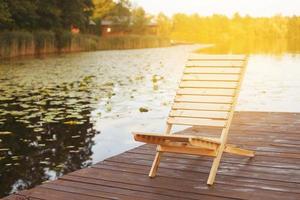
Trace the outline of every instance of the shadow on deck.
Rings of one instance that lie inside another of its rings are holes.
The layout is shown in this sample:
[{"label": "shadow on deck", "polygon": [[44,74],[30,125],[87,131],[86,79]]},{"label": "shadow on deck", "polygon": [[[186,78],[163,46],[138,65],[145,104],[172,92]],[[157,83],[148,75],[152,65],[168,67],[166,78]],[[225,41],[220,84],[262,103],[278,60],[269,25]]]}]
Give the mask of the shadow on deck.
[{"label": "shadow on deck", "polygon": [[[195,199],[283,199],[300,199],[300,113],[240,112],[236,112],[229,136],[230,143],[256,151],[256,156],[252,159],[224,154],[217,175],[215,184],[211,187],[207,186],[206,182],[210,169],[212,158],[178,154],[164,154],[158,172],[158,176],[153,179],[148,178],[148,174],[155,152],[155,145],[144,145],[98,163],[89,168],[79,170],[64,176],[55,181],[49,182],[30,190],[23,191],[18,194],[9,196],[4,199],[44,199],[59,200],[66,199],[79,200],[120,199],[124,200],[143,199],[148,200],[153,199],[166,200]],[[183,133],[191,133],[215,135],[215,130],[211,129],[189,128]]]}]

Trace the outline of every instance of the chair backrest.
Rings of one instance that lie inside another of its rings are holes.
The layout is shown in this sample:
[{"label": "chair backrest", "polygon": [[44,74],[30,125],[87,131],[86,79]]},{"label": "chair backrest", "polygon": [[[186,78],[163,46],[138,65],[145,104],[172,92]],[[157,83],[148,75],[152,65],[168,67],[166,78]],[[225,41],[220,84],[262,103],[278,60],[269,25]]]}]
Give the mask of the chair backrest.
[{"label": "chair backrest", "polygon": [[240,88],[244,75],[247,62],[247,57],[243,55],[213,55],[191,54],[186,64],[183,75],[172,106],[167,122],[168,124],[173,125],[204,126],[220,127],[224,128],[231,123]]}]

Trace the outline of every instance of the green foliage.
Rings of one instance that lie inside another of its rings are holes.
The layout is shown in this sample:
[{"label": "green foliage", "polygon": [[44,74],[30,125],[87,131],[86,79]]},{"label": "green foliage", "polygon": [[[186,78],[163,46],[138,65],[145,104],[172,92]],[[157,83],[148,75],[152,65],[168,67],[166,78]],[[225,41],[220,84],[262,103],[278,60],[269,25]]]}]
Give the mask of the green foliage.
[{"label": "green foliage", "polygon": [[138,35],[128,35],[124,36],[114,36],[110,37],[100,38],[98,46],[98,49],[125,49],[146,48],[151,48],[156,47],[169,46],[169,39],[164,37],[160,37],[151,35],[142,35],[144,36]]},{"label": "green foliage", "polygon": [[138,7],[138,8],[132,10],[131,17],[131,27],[132,33],[137,34],[142,34],[146,32],[147,30],[147,26],[150,22],[151,19],[146,13],[142,7]]},{"label": "green foliage", "polygon": [[3,0],[0,0],[0,28],[4,28],[12,21],[10,11],[9,13],[7,2]]},{"label": "green foliage", "polygon": [[34,41],[36,50],[38,51],[46,47],[47,44],[54,44],[55,38],[55,34],[51,31],[37,31],[35,32],[34,33]]},{"label": "green foliage", "polygon": [[115,6],[115,2],[112,0],[93,0],[93,3],[95,7],[93,15],[93,17],[97,19],[101,19],[107,16],[112,10]]},{"label": "green foliage", "polygon": [[39,0],[41,1],[37,1],[37,11],[36,11],[39,17],[38,19],[38,23],[37,25],[39,29],[52,30],[62,28],[62,23],[61,25],[62,20],[61,15],[62,15],[62,11],[61,9],[57,7],[57,0],[49,0],[43,1],[45,0]]},{"label": "green foliage", "polygon": [[61,11],[62,26],[64,29],[68,29],[73,25],[77,26],[78,27],[82,30],[84,31],[88,25],[89,21],[89,16],[93,15],[92,14],[93,9],[94,5],[93,6],[92,0],[58,0],[57,4]]},{"label": "green foliage", "polygon": [[156,18],[158,29],[158,33],[160,36],[164,36],[166,37],[170,36],[170,35],[172,28],[172,23],[170,19],[165,15],[163,13],[159,13]]},{"label": "green foliage", "polygon": [[1,33],[0,34],[0,46],[4,48],[8,48],[12,45],[17,45],[15,46],[20,47],[24,45],[26,46],[30,45],[33,40],[33,37],[31,33],[23,31],[15,31],[11,32],[9,31],[5,31]]},{"label": "green foliage", "polygon": [[257,41],[264,40],[273,41],[284,38],[289,34],[288,38],[296,37],[300,37],[297,31],[300,27],[296,22],[297,18],[284,17],[279,15],[272,17],[251,17],[249,16],[241,17],[237,12],[232,19],[222,15],[214,15],[207,17],[196,15],[175,14],[172,19],[173,26],[171,36],[174,40],[195,42],[208,43],[218,43],[224,41],[244,40],[245,41]]},{"label": "green foliage", "polygon": [[71,26],[78,26],[83,32],[87,27],[89,22],[89,18],[92,14],[94,6],[91,0],[24,0],[0,0],[0,23],[2,28],[7,29],[20,29],[29,30],[29,31],[42,29],[47,30],[53,30],[63,28],[70,31]]},{"label": "green foliage", "polygon": [[55,44],[58,49],[61,50],[61,49],[70,47],[72,38],[72,34],[68,31],[65,31],[61,29],[56,31],[55,37],[56,41],[55,39],[56,44]]},{"label": "green foliage", "polygon": [[3,0],[7,2],[8,9],[11,14],[12,23],[11,23],[9,28],[16,29],[22,29],[31,30],[37,28],[37,24],[38,16],[36,12],[37,8],[37,6],[35,0],[12,0],[14,1],[7,0]]},{"label": "green foliage", "polygon": [[31,33],[24,31],[5,31],[0,33],[0,58],[3,57],[10,57],[10,55],[14,55],[15,52],[22,52],[22,50],[31,48],[33,45],[33,37]]}]

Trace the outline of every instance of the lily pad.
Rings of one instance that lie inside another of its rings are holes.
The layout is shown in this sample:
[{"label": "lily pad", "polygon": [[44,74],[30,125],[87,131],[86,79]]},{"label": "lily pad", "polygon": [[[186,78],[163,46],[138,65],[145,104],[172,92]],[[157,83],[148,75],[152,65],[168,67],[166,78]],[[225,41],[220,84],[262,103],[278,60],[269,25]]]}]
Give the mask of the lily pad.
[{"label": "lily pad", "polygon": [[149,109],[144,107],[140,107],[139,110],[141,112],[148,112],[149,110]]},{"label": "lily pad", "polygon": [[65,122],[64,123],[64,124],[73,125],[83,124],[85,122],[77,121],[67,121]]},{"label": "lily pad", "polygon": [[37,132],[41,132],[45,130],[42,128],[36,128],[32,131]]},{"label": "lily pad", "polygon": [[11,135],[12,133],[13,132],[6,131],[2,131],[1,130],[0,135]]}]

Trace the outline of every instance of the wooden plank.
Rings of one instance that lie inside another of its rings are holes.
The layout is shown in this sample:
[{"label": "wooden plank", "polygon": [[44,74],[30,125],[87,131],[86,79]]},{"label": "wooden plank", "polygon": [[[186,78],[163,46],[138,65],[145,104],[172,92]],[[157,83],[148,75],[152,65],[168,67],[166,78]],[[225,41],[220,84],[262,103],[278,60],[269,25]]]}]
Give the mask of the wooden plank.
[{"label": "wooden plank", "polygon": [[159,146],[158,151],[164,152],[177,153],[188,154],[195,155],[199,155],[210,156],[215,157],[216,155],[216,150],[212,150],[203,148],[195,148],[187,146],[188,147],[180,147],[170,146],[166,146],[162,145],[164,146]]},{"label": "wooden plank", "polygon": [[251,151],[239,148],[232,145],[226,145],[225,149],[224,150],[225,152],[234,154],[243,156],[254,157],[255,153],[254,151]]},{"label": "wooden plank", "polygon": [[33,189],[32,189],[26,198],[26,200],[29,199],[31,199],[31,197],[46,200],[66,200],[70,199],[75,200],[83,200],[81,199],[88,200],[104,200],[108,198],[103,198],[98,196],[94,196],[78,194],[79,193],[68,192],[46,188],[41,187],[37,187]]},{"label": "wooden plank", "polygon": [[[251,159],[225,154],[219,169],[216,184],[212,187],[208,187],[205,183],[211,163],[211,158],[207,157],[179,154],[162,154],[161,167],[158,172],[158,177],[150,180],[147,175],[155,153],[155,145],[144,145],[106,160],[90,167],[63,176],[59,179],[66,181],[46,183],[31,190],[21,192],[19,195],[12,195],[4,199],[35,199],[55,199],[59,200],[70,199],[139,199],[143,200],[158,199],[171,200],[188,199],[192,200],[203,199],[215,200],[246,199],[266,199],[279,200],[283,198],[289,200],[299,199],[300,189],[300,159],[298,147],[300,142],[298,135],[300,126],[299,119],[300,113],[248,112],[236,112],[230,133],[229,141],[243,145],[257,151],[255,158]],[[185,130],[180,134],[193,134],[211,136],[218,136],[215,132],[221,128],[199,127],[194,127]],[[243,154],[247,153],[231,147],[229,151]],[[195,108],[195,103],[189,103]],[[294,146],[284,146],[290,143]],[[191,106],[185,105],[189,110]]]},{"label": "wooden plank", "polygon": [[187,67],[184,69],[184,73],[187,74],[191,73],[198,74],[203,74],[201,73],[210,74],[224,74],[228,73],[233,74],[239,74],[241,72],[241,68],[236,68],[225,67],[227,68],[221,67],[214,67],[216,68],[208,67]]},{"label": "wooden plank", "polygon": [[205,54],[201,54],[191,53],[188,58],[190,60],[245,60],[246,58],[246,56],[244,55],[232,55],[228,54],[224,55],[219,55]]},{"label": "wooden plank", "polygon": [[225,89],[207,88],[181,88],[177,90],[177,94],[197,95],[207,95],[224,96],[233,96],[235,91],[234,89]]},{"label": "wooden plank", "polygon": [[218,111],[208,111],[190,110],[171,110],[170,114],[168,115],[171,117],[188,117],[201,118],[205,118],[222,119],[227,119],[228,117],[228,112]]},{"label": "wooden plank", "polygon": [[185,103],[175,102],[172,107],[172,109],[176,109],[193,110],[204,110],[221,111],[229,111],[231,106],[230,104],[224,104],[206,103]]},{"label": "wooden plank", "polygon": [[153,137],[153,138],[160,140],[165,140],[173,142],[189,142],[189,138],[195,138],[200,139],[203,141],[219,144],[219,139],[217,138],[213,138],[200,136],[190,135],[182,135],[178,134],[174,135],[169,135],[158,133],[149,133],[137,132],[133,132],[134,137],[139,141],[142,140]]},{"label": "wooden plank", "polygon": [[216,61],[212,60],[198,61],[191,60],[186,62],[186,67],[242,67],[244,65],[244,61],[227,61],[229,60],[223,61]]},{"label": "wooden plank", "polygon": [[209,96],[191,95],[176,95],[175,100],[175,102],[193,102],[198,103],[196,102],[209,103],[216,103],[231,104],[233,100],[233,97],[227,96]]},{"label": "wooden plank", "polygon": [[221,127],[225,127],[226,123],[226,120],[220,120],[208,119],[196,118],[192,118],[174,117],[169,117],[167,121],[168,123],[173,124],[181,125],[196,126],[210,126]]},{"label": "wooden plank", "polygon": [[[222,166],[224,173],[218,180],[224,183],[231,184],[233,181],[236,184],[240,184],[239,186],[245,185],[243,186],[249,187],[249,183],[253,183],[254,188],[258,188],[264,184],[269,186],[270,190],[286,190],[295,192],[300,193],[300,191],[296,191],[297,187],[295,187],[297,184],[299,189],[299,183],[291,183],[283,181],[285,176],[286,178],[286,174],[276,177],[279,174],[282,173],[280,170],[274,171],[271,166],[272,163],[267,163],[270,165],[264,168],[260,167],[256,170],[249,171],[248,162],[247,164],[243,163],[240,163],[241,167],[240,169],[247,168],[246,170],[241,170],[239,174],[234,174],[235,171],[239,170],[239,168],[235,168],[236,165],[231,163],[225,163]],[[162,169],[165,168],[164,172],[166,172],[162,174],[171,176],[172,170],[179,170],[178,172],[183,174],[178,175],[178,179],[180,176],[185,177],[189,177],[193,180],[198,181],[200,180],[204,182],[205,178],[205,173],[207,173],[207,169],[211,164],[211,162],[205,160],[210,160],[210,158],[200,157],[196,157],[191,161],[188,160],[188,158],[178,154],[176,159],[168,155],[166,159],[162,162]],[[153,155],[139,154],[129,154],[129,156],[119,157],[111,159],[111,165],[122,166],[122,164],[129,165],[133,163],[140,165],[133,168],[136,169],[145,169],[153,159]],[[261,171],[268,176],[262,175],[262,179],[258,179],[249,176],[249,172],[252,173],[258,173]],[[235,180],[233,179],[229,182],[227,182],[229,177],[227,176],[235,176],[240,177]],[[255,187],[255,183],[259,183],[259,185]],[[190,165],[186,165],[185,163],[190,163]],[[272,175],[271,170],[274,174],[273,178]],[[201,175],[196,175],[196,173],[200,173]],[[277,177],[277,180],[271,179]],[[296,176],[300,176],[297,172]],[[257,168],[254,165],[253,169]],[[184,164],[184,168],[182,167]],[[240,159],[239,157],[236,158]]]},{"label": "wooden plank", "polygon": [[[102,166],[100,171],[99,168],[89,168],[84,172],[79,171],[79,176],[86,177],[90,177],[96,179],[106,179],[108,178],[114,181],[118,182],[122,181],[124,183],[133,184],[137,184],[145,186],[151,187],[153,192],[155,192],[156,188],[161,188],[177,192],[180,192],[190,197],[194,194],[201,195],[196,198],[197,200],[202,199],[209,200],[222,199],[226,200],[231,197],[237,199],[241,194],[244,198],[247,196],[244,191],[237,194],[237,190],[233,193],[224,189],[215,187],[213,191],[207,187],[199,187],[199,181],[197,182],[190,181],[182,178],[178,179],[161,176],[158,178],[153,179],[149,179],[145,173],[137,173],[133,171],[136,169],[131,169],[131,172],[119,168],[117,169],[104,169]],[[141,197],[140,199],[146,199]],[[120,172],[123,170],[122,174]],[[183,186],[182,184],[186,184]]]},{"label": "wooden plank", "polygon": [[214,81],[238,81],[240,77],[239,75],[231,74],[184,74],[182,78],[182,80],[193,81],[202,81],[200,80],[207,81],[207,80]]},{"label": "wooden plank", "polygon": [[[198,150],[203,149],[212,150],[217,150],[217,149],[219,145],[219,139],[217,138],[208,138],[204,137],[188,136],[170,135],[159,134],[145,133],[133,133],[134,135],[134,139],[137,141],[146,143],[151,144],[156,144],[160,146],[160,147],[158,147],[157,151],[164,151],[158,148],[162,147],[161,146],[170,147],[174,148],[178,150],[180,149],[189,147],[193,149],[193,151],[198,151],[194,148],[198,148]],[[191,146],[190,140],[191,142],[191,138],[195,138],[195,140],[199,141],[198,146],[192,145]],[[154,165],[152,172],[149,173],[151,177],[155,176],[156,170],[156,165]],[[214,154],[209,154],[211,155],[215,155],[215,152],[209,152]],[[160,157],[160,155],[156,154],[156,157]]]},{"label": "wooden plank", "polygon": [[183,81],[185,80],[181,81],[180,86],[182,88],[188,87],[189,88],[220,88],[231,89],[235,89],[237,86],[238,85],[237,82],[221,81],[213,81],[215,82],[209,81]]},{"label": "wooden plank", "polygon": [[[87,183],[95,185],[102,185],[106,186],[119,188],[131,191],[143,192],[146,196],[147,194],[152,195],[152,198],[156,199],[160,199],[181,200],[187,196],[183,193],[179,191],[164,189],[165,188],[156,187],[155,190],[151,187],[140,184],[132,184],[125,182],[106,180],[94,178],[84,177],[78,176],[66,175],[61,178],[61,179],[70,181],[77,182]],[[194,194],[194,199],[196,199],[200,197]],[[140,196],[142,200],[144,196],[142,193]],[[148,168],[147,170],[145,166],[144,168],[148,173]],[[95,169],[98,165],[94,165]],[[104,164],[102,161],[102,166],[104,166]],[[151,160],[153,157],[152,155]]]}]

